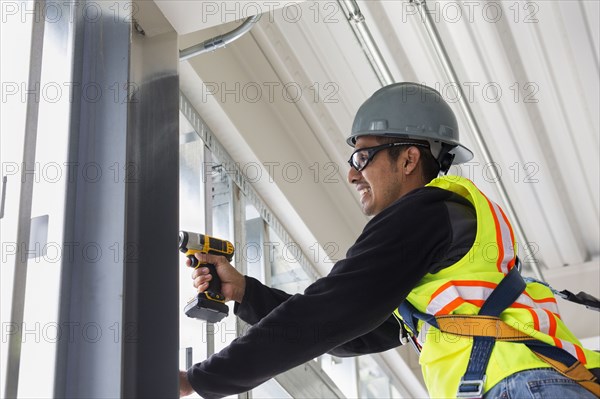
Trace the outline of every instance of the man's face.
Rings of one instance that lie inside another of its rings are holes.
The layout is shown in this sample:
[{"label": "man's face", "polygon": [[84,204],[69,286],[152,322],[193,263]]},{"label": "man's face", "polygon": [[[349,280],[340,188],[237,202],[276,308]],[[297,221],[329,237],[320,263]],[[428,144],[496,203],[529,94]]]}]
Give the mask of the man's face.
[{"label": "man's face", "polygon": [[[377,214],[397,200],[404,194],[403,185],[404,178],[402,172],[403,154],[401,154],[397,161],[392,163],[388,153],[389,149],[385,149],[376,153],[372,160],[360,172],[351,167],[348,174],[348,181],[355,185],[360,194],[360,201],[363,212],[369,216],[373,216]],[[362,136],[357,139],[355,149],[359,149],[377,146],[381,144],[375,136]]]}]

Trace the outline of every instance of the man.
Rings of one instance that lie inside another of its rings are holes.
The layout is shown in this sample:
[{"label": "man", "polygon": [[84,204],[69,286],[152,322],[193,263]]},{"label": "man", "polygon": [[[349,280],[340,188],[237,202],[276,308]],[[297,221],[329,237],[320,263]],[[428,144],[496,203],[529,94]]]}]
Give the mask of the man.
[{"label": "man", "polygon": [[[196,390],[204,398],[215,398],[246,391],[281,373],[327,352],[339,356],[351,356],[388,350],[410,340],[422,350],[420,362],[431,397],[538,397],[596,397],[589,390],[557,372],[529,348],[540,346],[545,354],[558,350],[590,368],[600,367],[600,354],[584,350],[560,320],[552,293],[544,286],[537,283],[519,286],[512,230],[501,209],[489,200],[468,180],[454,176],[436,178],[439,172],[446,173],[451,164],[469,161],[473,154],[458,142],[458,125],[451,109],[434,89],[411,83],[399,83],[382,88],[363,104],[357,114],[348,143],[356,148],[350,159],[348,180],[359,191],[362,211],[372,217],[344,259],[336,263],[330,273],[307,288],[304,293],[291,296],[281,291],[269,288],[254,279],[240,275],[224,258],[198,253],[198,260],[216,264],[226,299],[235,301],[235,313],[254,327],[224,350],[180,374],[181,396]],[[211,278],[207,270],[200,268],[193,272],[194,285],[201,293]],[[482,337],[467,336],[479,330]],[[593,379],[583,367],[584,378]],[[448,321],[454,323],[452,332],[447,326]],[[397,309],[403,302],[402,317]],[[504,325],[496,318],[501,312]],[[500,336],[505,329],[510,337]]]}]

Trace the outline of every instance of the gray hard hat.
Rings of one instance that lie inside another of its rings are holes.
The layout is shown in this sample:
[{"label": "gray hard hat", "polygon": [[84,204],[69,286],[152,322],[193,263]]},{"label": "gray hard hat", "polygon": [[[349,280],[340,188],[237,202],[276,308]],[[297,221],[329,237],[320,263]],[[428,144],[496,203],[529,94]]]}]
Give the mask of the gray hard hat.
[{"label": "gray hard hat", "polygon": [[346,140],[348,144],[354,147],[357,138],[368,135],[419,140],[425,140],[429,142],[432,154],[440,164],[444,163],[442,158],[448,157],[450,163],[457,164],[466,162],[473,158],[473,153],[468,149],[460,144],[457,120],[451,108],[437,91],[429,87],[417,83],[403,82],[389,85],[378,90],[368,99],[360,107],[354,119],[351,136]]}]

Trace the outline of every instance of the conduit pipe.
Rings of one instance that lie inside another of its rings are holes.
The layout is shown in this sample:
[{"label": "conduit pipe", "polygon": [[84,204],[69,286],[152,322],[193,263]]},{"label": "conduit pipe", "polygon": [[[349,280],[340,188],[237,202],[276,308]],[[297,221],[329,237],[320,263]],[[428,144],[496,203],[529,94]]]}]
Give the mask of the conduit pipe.
[{"label": "conduit pipe", "polygon": [[[340,7],[345,10],[348,16],[348,20],[354,22],[351,26],[382,86],[395,82],[375,42],[369,30],[364,17],[355,0],[338,0]],[[447,53],[436,27],[432,20],[431,15],[425,0],[409,0],[418,6],[422,20],[449,82],[459,83],[459,79]],[[524,259],[535,259],[528,243],[529,242],[516,214],[515,209],[508,195],[505,187],[496,169],[491,168],[501,198],[505,205],[505,209],[512,223],[518,242],[523,243],[523,249],[525,253]],[[466,96],[461,85],[457,83],[459,98],[459,103],[486,164],[492,164],[492,158],[471,108],[466,100]],[[533,262],[529,264],[537,278],[543,281],[543,275],[537,263]]]},{"label": "conduit pipe", "polygon": [[378,78],[382,87],[394,83],[394,79],[375,41],[372,36],[363,16],[355,0],[338,0],[341,9],[345,10],[349,21],[352,21],[351,27],[355,35],[361,44],[366,55],[369,60],[370,64]]},{"label": "conduit pipe", "polygon": [[238,39],[249,31],[260,18],[260,13],[259,15],[255,15],[248,18],[239,26],[233,30],[227,33],[213,37],[201,43],[180,51],[179,60],[184,61],[190,58],[225,47],[228,44]]},{"label": "conduit pipe", "polygon": [[[476,119],[461,85],[459,83],[459,79],[446,50],[444,46],[440,35],[433,21],[425,0],[409,0],[418,6],[420,15],[432,44],[446,74],[447,81],[455,83],[458,91],[459,103],[486,164],[492,165],[492,157]],[[533,261],[530,265],[534,273],[538,279],[543,281],[543,275],[529,247],[527,238],[518,218],[511,200],[508,195],[504,184],[500,177],[496,168],[490,168],[496,183],[501,198],[505,205],[505,209],[511,222],[517,237],[517,242],[523,243],[523,249],[525,253],[524,259],[529,259]]]}]

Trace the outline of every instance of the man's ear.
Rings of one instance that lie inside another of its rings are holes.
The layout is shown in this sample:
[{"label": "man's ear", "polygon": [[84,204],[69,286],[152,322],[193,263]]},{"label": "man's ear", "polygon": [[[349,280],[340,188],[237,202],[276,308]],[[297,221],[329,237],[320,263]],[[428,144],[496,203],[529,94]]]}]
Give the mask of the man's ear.
[{"label": "man's ear", "polygon": [[410,146],[405,152],[405,157],[403,157],[403,170],[404,174],[409,175],[413,173],[416,169],[419,163],[421,154],[416,146]]}]

